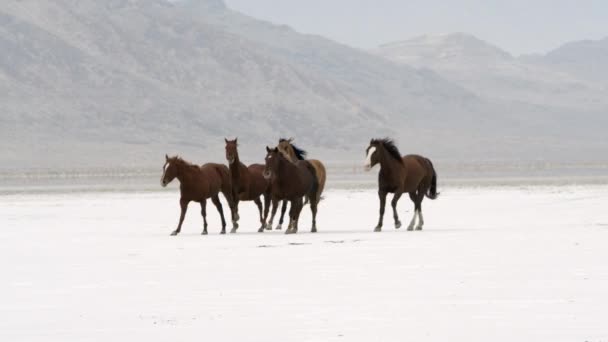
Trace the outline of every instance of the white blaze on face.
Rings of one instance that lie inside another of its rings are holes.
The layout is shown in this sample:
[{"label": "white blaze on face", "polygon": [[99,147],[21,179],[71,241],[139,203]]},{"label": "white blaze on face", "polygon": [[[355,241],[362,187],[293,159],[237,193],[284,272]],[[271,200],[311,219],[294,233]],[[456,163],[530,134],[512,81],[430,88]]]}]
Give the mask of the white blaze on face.
[{"label": "white blaze on face", "polygon": [[373,155],[376,151],[376,147],[372,146],[368,151],[367,156],[365,161],[364,166],[367,171],[371,170],[372,161],[372,157]]},{"label": "white blaze on face", "polygon": [[161,182],[161,186],[166,187],[166,184],[164,183],[165,175],[170,164],[169,162],[166,162],[164,166],[163,167],[163,174],[162,174],[160,182]]}]

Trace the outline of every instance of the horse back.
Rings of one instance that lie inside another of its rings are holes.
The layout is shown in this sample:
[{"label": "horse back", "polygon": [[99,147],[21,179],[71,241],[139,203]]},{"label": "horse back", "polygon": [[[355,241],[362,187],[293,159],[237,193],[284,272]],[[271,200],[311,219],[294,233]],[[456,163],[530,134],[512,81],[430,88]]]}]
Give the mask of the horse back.
[{"label": "horse back", "polygon": [[227,186],[230,191],[231,189],[231,182],[229,169],[226,165],[215,163],[207,163],[200,167],[205,177],[209,183],[210,187],[214,193],[220,191],[224,192]]},{"label": "horse back", "polygon": [[405,187],[407,192],[415,190],[418,188],[421,182],[425,183],[430,182],[432,175],[432,165],[428,159],[420,155],[411,154],[413,155],[407,155],[403,157],[403,163],[405,167],[406,176],[405,183]]}]

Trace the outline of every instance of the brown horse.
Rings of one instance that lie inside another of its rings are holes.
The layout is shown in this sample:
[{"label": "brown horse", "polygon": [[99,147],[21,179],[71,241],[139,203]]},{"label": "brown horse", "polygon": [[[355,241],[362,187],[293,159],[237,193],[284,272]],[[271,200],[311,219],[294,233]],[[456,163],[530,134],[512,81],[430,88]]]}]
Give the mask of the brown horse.
[{"label": "brown horse", "polygon": [[[226,147],[226,158],[229,164],[229,168],[231,177],[232,189],[232,194],[234,201],[235,218],[238,220],[238,205],[239,201],[254,201],[259,211],[261,227],[258,232],[263,232],[265,227],[266,217],[267,217],[271,198],[270,189],[270,184],[269,180],[265,179],[263,175],[265,166],[261,164],[253,164],[248,167],[240,161],[238,150],[238,139],[230,140],[225,139]],[[260,198],[263,194],[264,198],[265,211],[263,212],[262,203]]]},{"label": "brown horse", "polygon": [[[225,165],[210,163],[200,166],[191,164],[177,156],[171,157],[166,156],[166,160],[163,169],[163,174],[161,178],[161,186],[166,187],[173,179],[177,178],[180,182],[180,201],[181,213],[177,229],[171,233],[173,236],[179,234],[183,223],[189,202],[193,201],[201,203],[201,211],[204,222],[203,236],[207,234],[206,204],[206,200],[210,198],[220,214],[222,225],[221,234],[225,234],[226,221],[224,217],[222,205],[219,198],[219,192],[222,192],[231,207],[232,215],[234,217],[232,192],[229,171]],[[236,232],[236,227],[233,227],[232,232]]]},{"label": "brown horse", "polygon": [[[282,153],[285,158],[294,163],[299,160],[305,160],[306,158],[307,152],[299,148],[293,144],[293,138],[287,139],[281,138],[277,147],[280,152]],[[320,202],[322,193],[323,192],[326,180],[326,170],[323,164],[319,160],[310,159],[308,160],[314,168],[316,176],[319,182],[318,196],[317,203]],[[281,229],[287,206],[287,201],[283,201],[279,223],[276,229]],[[269,228],[272,229],[272,224],[276,211],[276,210],[273,206],[273,211],[270,220]],[[308,204],[308,198],[307,198],[304,204]]]},{"label": "brown horse", "polygon": [[265,159],[266,165],[264,173],[264,177],[270,180],[273,205],[273,211],[275,211],[279,200],[287,200],[291,203],[290,214],[290,222],[286,234],[298,233],[298,221],[303,205],[303,197],[307,197],[310,202],[312,213],[312,225],[311,232],[317,232],[316,221],[318,190],[318,181],[313,166],[307,161],[298,161],[294,164],[288,160],[279,152],[277,148],[271,149],[266,146],[267,154]]},{"label": "brown horse", "polygon": [[417,215],[419,219],[415,230],[422,230],[424,222],[421,210],[421,204],[425,195],[429,198],[434,200],[438,197],[437,188],[437,175],[431,161],[424,157],[417,155],[408,155],[403,158],[391,139],[372,139],[366,151],[365,170],[370,171],[378,162],[381,167],[378,178],[379,184],[378,194],[380,202],[379,221],[374,231],[380,232],[382,227],[387,193],[395,193],[391,202],[393,210],[395,225],[397,229],[401,227],[396,207],[399,199],[403,193],[409,193],[410,199],[415,203],[415,213],[407,230],[414,230]]}]

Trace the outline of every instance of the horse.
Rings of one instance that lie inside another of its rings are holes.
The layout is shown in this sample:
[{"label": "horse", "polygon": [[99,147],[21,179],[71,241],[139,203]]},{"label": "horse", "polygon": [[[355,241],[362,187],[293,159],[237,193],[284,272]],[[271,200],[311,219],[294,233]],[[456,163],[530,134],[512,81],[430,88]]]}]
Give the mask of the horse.
[{"label": "horse", "polygon": [[[294,163],[299,160],[305,160],[307,153],[305,150],[299,148],[293,144],[293,138],[287,139],[281,138],[277,147],[281,154],[290,161]],[[323,164],[319,161],[311,158],[309,161],[315,169],[315,173],[319,182],[319,186],[317,203],[320,202],[322,193],[323,192],[326,180],[326,170]],[[283,201],[279,223],[276,229],[280,231],[283,221],[287,206],[287,201]],[[275,207],[273,205],[273,211],[267,228],[272,229],[272,224],[276,211]],[[306,202],[303,204],[308,204],[308,198],[306,198]]]},{"label": "horse", "polygon": [[[238,138],[233,140],[225,139],[226,158],[229,164],[229,168],[232,186],[232,195],[234,202],[235,217],[238,221],[238,207],[239,201],[254,201],[259,211],[261,226],[258,232],[263,232],[265,227],[271,198],[270,189],[270,183],[263,175],[265,166],[261,164],[254,164],[247,166],[240,161],[238,150]],[[260,198],[263,194],[264,200],[265,210],[263,214],[262,202]]]},{"label": "horse", "polygon": [[399,151],[391,139],[372,139],[366,150],[366,159],[364,165],[366,171],[370,171],[376,164],[380,164],[380,170],[378,176],[378,193],[380,202],[379,219],[378,224],[375,228],[374,232],[381,232],[386,201],[387,193],[395,193],[391,202],[396,230],[401,227],[396,207],[398,201],[403,193],[408,193],[415,206],[414,215],[408,227],[409,231],[413,230],[418,216],[418,224],[415,229],[422,230],[424,223],[421,206],[424,197],[434,200],[438,198],[437,185],[437,174],[432,163],[429,159],[419,155],[407,155],[402,157]]},{"label": "horse", "polygon": [[298,221],[303,205],[303,197],[307,197],[310,202],[312,213],[312,224],[311,233],[317,232],[316,223],[316,219],[318,199],[318,180],[316,176],[314,167],[307,161],[298,160],[295,164],[288,160],[275,148],[266,147],[267,153],[265,160],[266,165],[264,172],[264,177],[270,180],[273,205],[273,211],[275,211],[279,200],[287,200],[291,203],[290,214],[290,222],[288,228],[285,233],[290,234],[297,233],[298,229]]},{"label": "horse", "polygon": [[[225,234],[226,221],[224,217],[222,205],[219,198],[219,191],[224,195],[231,209],[232,217],[234,217],[234,210],[231,181],[228,168],[223,164],[208,163],[201,166],[195,165],[188,162],[177,156],[169,157],[166,154],[166,158],[161,179],[161,186],[165,187],[176,178],[180,181],[180,204],[181,212],[179,222],[176,230],[171,233],[172,236],[179,234],[184,220],[188,205],[191,201],[200,202],[204,225],[203,235],[207,235],[206,202],[208,198],[210,198],[220,214],[222,226],[221,234]],[[237,227],[233,227],[232,233],[236,232]]]}]

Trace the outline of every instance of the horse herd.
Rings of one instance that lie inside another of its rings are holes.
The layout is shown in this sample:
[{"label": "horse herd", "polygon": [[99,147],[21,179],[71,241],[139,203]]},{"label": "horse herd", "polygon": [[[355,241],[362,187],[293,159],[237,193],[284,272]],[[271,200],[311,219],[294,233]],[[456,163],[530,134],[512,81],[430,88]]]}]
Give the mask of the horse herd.
[{"label": "horse herd", "polygon": [[[309,203],[312,214],[312,225],[311,232],[317,232],[316,220],[317,210],[325,186],[326,170],[322,162],[312,159],[306,159],[306,152],[294,145],[292,139],[279,139],[279,143],[275,148],[266,147],[265,164],[254,164],[247,166],[240,161],[238,150],[238,141],[225,139],[226,158],[228,165],[209,163],[200,166],[189,163],[177,156],[171,157],[166,155],[160,184],[165,187],[176,178],[180,181],[180,202],[181,212],[177,228],[171,235],[179,235],[187,210],[188,204],[193,201],[200,203],[204,224],[203,235],[207,234],[206,202],[210,198],[220,214],[222,226],[221,234],[226,234],[226,222],[219,196],[221,191],[230,207],[233,227],[230,233],[235,233],[239,227],[238,205],[240,201],[253,201],[258,208],[260,223],[259,233],[271,229],[280,201],[282,201],[281,215],[276,229],[281,230],[288,202],[290,203],[289,222],[285,234],[297,233],[299,217],[304,205]],[[387,194],[393,193],[392,205],[395,228],[401,228],[401,223],[397,211],[397,203],[403,193],[408,193],[415,206],[414,214],[407,230],[421,230],[424,224],[421,205],[423,198],[436,199],[438,195],[437,188],[437,175],[431,161],[419,155],[402,156],[391,139],[372,139],[366,149],[365,170],[370,171],[375,165],[380,164],[378,179],[378,192],[380,204],[379,220],[374,232],[380,232],[382,228]],[[269,221],[268,216],[271,202],[272,211]]]}]

